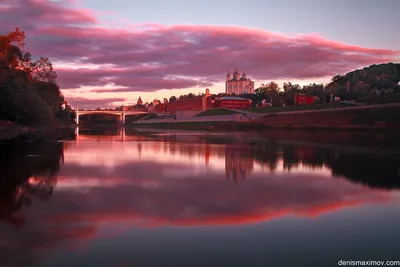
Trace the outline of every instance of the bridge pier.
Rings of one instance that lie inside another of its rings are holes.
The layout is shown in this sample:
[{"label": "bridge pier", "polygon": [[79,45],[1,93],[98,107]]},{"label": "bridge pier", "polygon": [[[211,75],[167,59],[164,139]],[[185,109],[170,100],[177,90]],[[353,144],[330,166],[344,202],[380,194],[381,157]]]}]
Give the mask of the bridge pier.
[{"label": "bridge pier", "polygon": [[75,140],[76,146],[78,149],[79,145],[79,127],[78,125],[75,129]]},{"label": "bridge pier", "polygon": [[123,111],[120,117],[120,121],[122,125],[125,125],[126,116],[124,112]]},{"label": "bridge pier", "polygon": [[78,103],[76,106],[76,124],[79,125],[79,114],[80,116],[79,112]]},{"label": "bridge pier", "polygon": [[123,127],[122,126],[119,130],[119,135],[121,139],[121,141],[124,141],[125,139],[125,128]]}]

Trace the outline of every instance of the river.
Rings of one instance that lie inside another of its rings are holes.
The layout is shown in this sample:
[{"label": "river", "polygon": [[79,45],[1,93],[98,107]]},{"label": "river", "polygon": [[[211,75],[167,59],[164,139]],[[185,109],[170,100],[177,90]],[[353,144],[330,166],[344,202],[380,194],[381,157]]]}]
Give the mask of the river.
[{"label": "river", "polygon": [[73,139],[54,142],[13,142],[0,144],[0,266],[74,267],[101,266],[121,267],[132,266],[250,266],[337,266],[340,260],[400,260],[400,151],[388,148],[378,149],[359,148],[273,141],[242,133],[185,133],[141,132],[130,134],[112,131],[80,131]]}]

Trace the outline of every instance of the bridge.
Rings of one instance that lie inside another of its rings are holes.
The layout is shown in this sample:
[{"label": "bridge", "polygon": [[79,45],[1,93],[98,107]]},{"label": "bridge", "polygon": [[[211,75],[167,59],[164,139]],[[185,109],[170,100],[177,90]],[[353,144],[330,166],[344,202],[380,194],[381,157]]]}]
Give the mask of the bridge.
[{"label": "bridge", "polygon": [[124,106],[122,106],[122,110],[121,111],[115,110],[91,110],[79,109],[77,104],[75,111],[76,113],[76,124],[80,125],[79,124],[79,119],[80,115],[95,114],[109,114],[118,116],[120,124],[125,124],[125,122],[126,116],[133,115],[145,114],[149,114],[149,112],[147,111],[140,111],[124,110]]}]

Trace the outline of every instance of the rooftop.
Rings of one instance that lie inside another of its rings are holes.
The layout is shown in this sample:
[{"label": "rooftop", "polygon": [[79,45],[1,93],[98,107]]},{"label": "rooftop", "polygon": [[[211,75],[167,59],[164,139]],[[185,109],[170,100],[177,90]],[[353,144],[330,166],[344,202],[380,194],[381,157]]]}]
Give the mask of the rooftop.
[{"label": "rooftop", "polygon": [[242,78],[244,77],[240,78],[239,80],[233,79],[228,80],[227,82],[236,81],[251,81],[251,79],[247,78]]},{"label": "rooftop", "polygon": [[223,100],[248,100],[248,99],[240,97],[234,96],[225,96],[221,98],[218,99]]}]

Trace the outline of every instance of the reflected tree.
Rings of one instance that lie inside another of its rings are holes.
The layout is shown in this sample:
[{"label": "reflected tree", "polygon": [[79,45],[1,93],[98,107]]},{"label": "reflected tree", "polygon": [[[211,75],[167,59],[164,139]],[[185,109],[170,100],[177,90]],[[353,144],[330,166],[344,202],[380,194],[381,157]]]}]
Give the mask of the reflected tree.
[{"label": "reflected tree", "polygon": [[32,199],[36,197],[42,200],[46,200],[50,198],[56,185],[57,180],[56,178],[61,166],[64,162],[63,147],[63,143],[58,142],[46,143],[8,143],[0,146],[0,220],[8,222],[12,224],[17,228],[22,227],[25,222],[24,216],[19,213],[24,204],[28,206],[32,203]]}]

